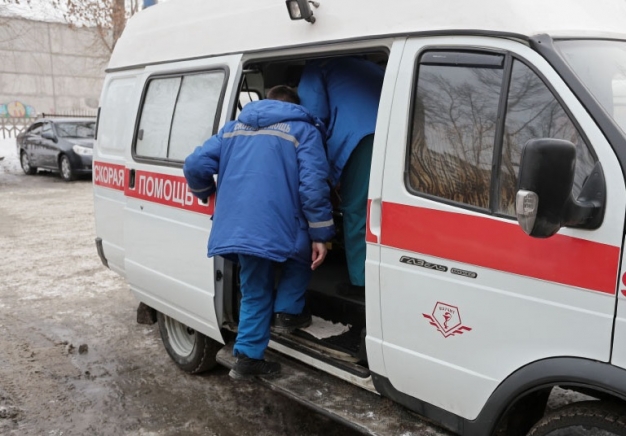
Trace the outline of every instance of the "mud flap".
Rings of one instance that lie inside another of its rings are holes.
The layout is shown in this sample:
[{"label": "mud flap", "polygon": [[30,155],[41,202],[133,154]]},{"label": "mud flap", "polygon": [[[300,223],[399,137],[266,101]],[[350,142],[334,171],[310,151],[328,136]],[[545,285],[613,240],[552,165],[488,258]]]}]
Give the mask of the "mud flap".
[{"label": "mud flap", "polygon": [[156,311],[142,302],[140,302],[137,311],[137,323],[147,325],[151,325],[157,322],[157,318]]},{"label": "mud flap", "polygon": [[[267,349],[266,360],[280,362],[282,367],[280,376],[271,378],[257,377],[255,380],[277,392],[283,394],[299,403],[364,434],[375,435],[399,434],[429,436],[441,436],[450,434],[426,423],[401,406],[376,394],[343,381],[309,366],[300,363]],[[217,353],[217,362],[231,370],[235,363],[233,355],[233,344],[228,344]]]}]

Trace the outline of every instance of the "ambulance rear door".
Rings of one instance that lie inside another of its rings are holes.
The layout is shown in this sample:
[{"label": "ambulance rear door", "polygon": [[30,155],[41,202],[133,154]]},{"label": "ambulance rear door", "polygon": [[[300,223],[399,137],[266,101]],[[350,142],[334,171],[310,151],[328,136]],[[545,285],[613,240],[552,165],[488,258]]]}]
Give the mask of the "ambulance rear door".
[{"label": "ambulance rear door", "polygon": [[104,84],[99,112],[96,142],[94,149],[93,165],[94,207],[97,242],[100,254],[110,269],[125,277],[124,212],[126,202],[125,191],[125,154],[132,141],[134,120],[137,112],[134,108],[139,99],[141,70],[107,74]]}]

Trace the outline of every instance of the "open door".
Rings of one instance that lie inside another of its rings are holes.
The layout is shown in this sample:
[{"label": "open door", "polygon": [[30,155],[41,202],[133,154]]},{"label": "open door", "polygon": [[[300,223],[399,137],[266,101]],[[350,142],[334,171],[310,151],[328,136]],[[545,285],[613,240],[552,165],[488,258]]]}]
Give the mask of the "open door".
[{"label": "open door", "polygon": [[207,258],[207,242],[211,227],[214,199],[208,204],[202,204],[189,192],[182,170],[184,159],[197,147],[214,134],[223,123],[224,95],[230,95],[234,80],[241,56],[235,55],[218,58],[184,63],[183,67],[170,65],[149,67],[144,73],[143,90],[132,145],[126,153],[126,203],[124,215],[125,264],[126,276],[132,290],[139,300],[185,325],[218,341],[222,341],[220,330],[221,304],[216,312],[214,260]]}]

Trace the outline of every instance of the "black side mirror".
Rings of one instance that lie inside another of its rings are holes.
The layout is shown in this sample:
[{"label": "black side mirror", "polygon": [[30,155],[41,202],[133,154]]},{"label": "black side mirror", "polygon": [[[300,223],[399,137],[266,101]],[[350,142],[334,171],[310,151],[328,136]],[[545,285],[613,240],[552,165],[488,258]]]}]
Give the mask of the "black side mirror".
[{"label": "black side mirror", "polygon": [[603,219],[606,187],[601,166],[597,164],[583,187],[577,200],[572,197],[576,158],[576,147],[569,141],[554,139],[534,139],[527,142],[522,153],[516,199],[516,214],[520,225],[525,232],[531,236],[543,238],[554,235],[562,226],[591,229],[599,227]]},{"label": "black side mirror", "polygon": [[46,132],[42,133],[42,138],[51,140],[56,143],[58,140],[56,136],[51,132]]},{"label": "black side mirror", "polygon": [[313,5],[315,8],[319,7],[319,3],[315,1],[307,0],[286,0],[287,7],[291,20],[298,20],[303,19],[309,23],[314,24],[316,20],[309,4]]}]

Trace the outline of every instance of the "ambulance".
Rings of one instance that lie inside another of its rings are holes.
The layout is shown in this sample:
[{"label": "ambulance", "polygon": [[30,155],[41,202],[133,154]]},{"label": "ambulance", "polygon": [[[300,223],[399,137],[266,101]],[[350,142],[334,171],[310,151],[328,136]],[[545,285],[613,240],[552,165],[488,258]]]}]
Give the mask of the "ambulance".
[{"label": "ambulance", "polygon": [[[353,428],[370,434],[549,435],[626,435],[626,267],[623,261],[626,205],[626,2],[622,0],[445,0],[433,2],[422,0],[245,0],[235,1],[175,0],[150,7],[131,18],[110,59],[101,95],[93,170],[97,252],[105,265],[125,278],[144,313],[157,322],[166,351],[180,369],[195,374],[220,365],[233,366],[232,347],[237,328],[239,292],[237,266],[222,257],[207,258],[215,196],[206,205],[193,197],[182,174],[183,159],[227,122],[234,119],[246,103],[265,98],[266,91],[279,83],[297,87],[305,61],[357,55],[380,65],[385,72],[376,125],[367,212],[365,296],[341,296],[335,290],[348,279],[341,232],[336,236],[324,265],[315,271],[306,295],[314,320],[312,327],[286,335],[273,334],[266,358],[282,362],[283,376],[260,382]],[[570,403],[555,408],[548,400],[563,389],[575,392]],[[336,225],[341,230],[341,212],[335,211]]]}]

